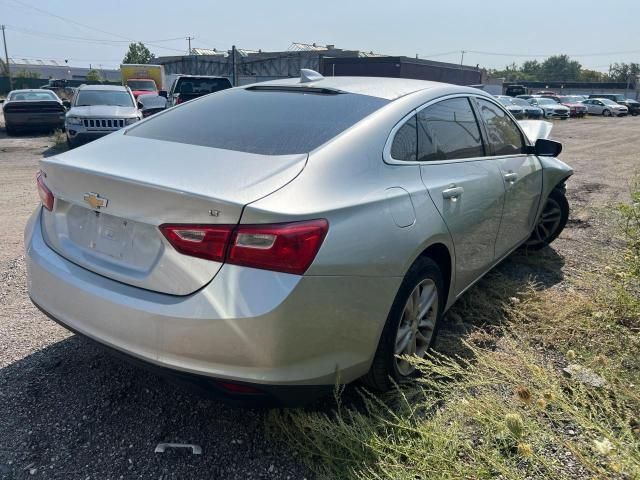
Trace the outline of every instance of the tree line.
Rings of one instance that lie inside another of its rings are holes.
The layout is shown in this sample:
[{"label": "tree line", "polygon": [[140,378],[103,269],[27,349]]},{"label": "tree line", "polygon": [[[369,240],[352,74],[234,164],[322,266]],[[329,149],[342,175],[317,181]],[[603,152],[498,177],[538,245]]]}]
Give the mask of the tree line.
[{"label": "tree line", "polygon": [[514,63],[501,70],[493,69],[488,72],[492,77],[503,78],[508,82],[527,81],[565,81],[588,82],[624,82],[635,83],[640,73],[640,63],[614,63],[610,65],[608,73],[598,71],[585,68],[577,61],[566,55],[557,55],[549,57],[543,61],[534,60],[526,61],[521,65]]}]

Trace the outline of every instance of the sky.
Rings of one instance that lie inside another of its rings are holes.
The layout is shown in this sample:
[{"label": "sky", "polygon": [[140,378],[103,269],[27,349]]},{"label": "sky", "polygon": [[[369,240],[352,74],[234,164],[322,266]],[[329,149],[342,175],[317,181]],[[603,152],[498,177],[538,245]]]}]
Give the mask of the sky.
[{"label": "sky", "polygon": [[228,49],[234,44],[239,48],[270,50],[286,50],[292,42],[332,44],[339,48],[369,51],[391,55],[403,55],[459,63],[464,49],[464,64],[489,68],[502,68],[506,65],[563,53],[568,54],[587,68],[606,72],[611,62],[640,62],[640,0],[563,0],[530,2],[514,0],[380,1],[329,0],[313,1],[267,0],[217,1],[192,0],[186,1],[138,0],[0,0],[0,24],[5,24],[9,58],[68,60],[71,65],[110,68],[119,66],[130,41],[143,41],[156,56],[183,54],[187,52],[187,36],[193,37],[192,47]]}]

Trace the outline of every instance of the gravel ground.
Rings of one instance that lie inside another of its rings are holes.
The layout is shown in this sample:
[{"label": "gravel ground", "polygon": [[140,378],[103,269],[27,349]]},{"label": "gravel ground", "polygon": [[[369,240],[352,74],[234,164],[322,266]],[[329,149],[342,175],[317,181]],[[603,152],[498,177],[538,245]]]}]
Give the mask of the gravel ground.
[{"label": "gravel ground", "polygon": [[[26,220],[38,202],[34,179],[38,159],[55,152],[48,136],[25,136],[9,139],[0,127],[0,339],[0,478],[94,479],[145,478],[159,479],[250,478],[294,479],[311,478],[311,474],[294,455],[265,432],[265,411],[233,408],[184,392],[153,375],[113,359],[90,342],[74,336],[48,319],[32,306],[26,294],[22,233]],[[616,119],[594,118],[556,122],[553,135],[565,145],[562,158],[573,166],[576,172],[568,186],[573,211],[569,226],[546,254],[558,260],[563,269],[555,283],[562,281],[562,271],[589,268],[597,251],[615,241],[607,232],[609,227],[594,213],[610,204],[627,199],[630,174],[640,169],[639,117]],[[200,456],[182,453],[153,454],[157,442],[186,442],[201,445],[204,453]],[[509,269],[509,261],[499,268]]]}]

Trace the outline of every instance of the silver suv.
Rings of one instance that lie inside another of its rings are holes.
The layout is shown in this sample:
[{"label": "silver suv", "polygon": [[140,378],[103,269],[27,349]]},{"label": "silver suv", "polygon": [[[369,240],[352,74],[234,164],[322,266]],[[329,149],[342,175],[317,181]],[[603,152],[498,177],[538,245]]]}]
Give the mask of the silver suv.
[{"label": "silver suv", "polygon": [[142,116],[131,90],[127,87],[115,85],[82,85],[77,90],[72,100],[70,109],[66,115],[65,124],[68,147],[73,148],[87,142],[103,136],[140,120]]}]

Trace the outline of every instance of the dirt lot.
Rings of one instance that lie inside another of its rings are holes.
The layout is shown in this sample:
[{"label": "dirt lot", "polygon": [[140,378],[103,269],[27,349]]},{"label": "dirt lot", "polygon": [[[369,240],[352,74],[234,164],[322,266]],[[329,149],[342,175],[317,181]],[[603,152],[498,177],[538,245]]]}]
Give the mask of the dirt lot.
[{"label": "dirt lot", "polygon": [[[38,160],[55,152],[48,136],[26,136],[9,139],[0,128],[0,274],[0,478],[94,478],[98,479],[139,478],[284,478],[299,479],[312,476],[287,449],[266,434],[264,411],[231,409],[216,402],[199,398],[166,384],[156,377],[113,359],[90,343],[72,335],[46,318],[30,304],[26,294],[22,233],[27,218],[38,202],[33,180]],[[637,134],[640,124],[640,117],[616,119],[595,118],[557,122],[552,136],[565,144],[562,158],[573,166],[576,172],[568,186],[573,211],[568,227],[560,238],[546,254],[562,265],[556,282],[562,283],[562,273],[595,265],[592,257],[613,241],[596,213],[610,204],[627,199],[630,174],[640,169],[640,140]],[[153,454],[154,445],[163,441],[196,443],[203,447],[203,455],[171,454]],[[507,261],[500,268],[506,271],[513,266]]]}]

